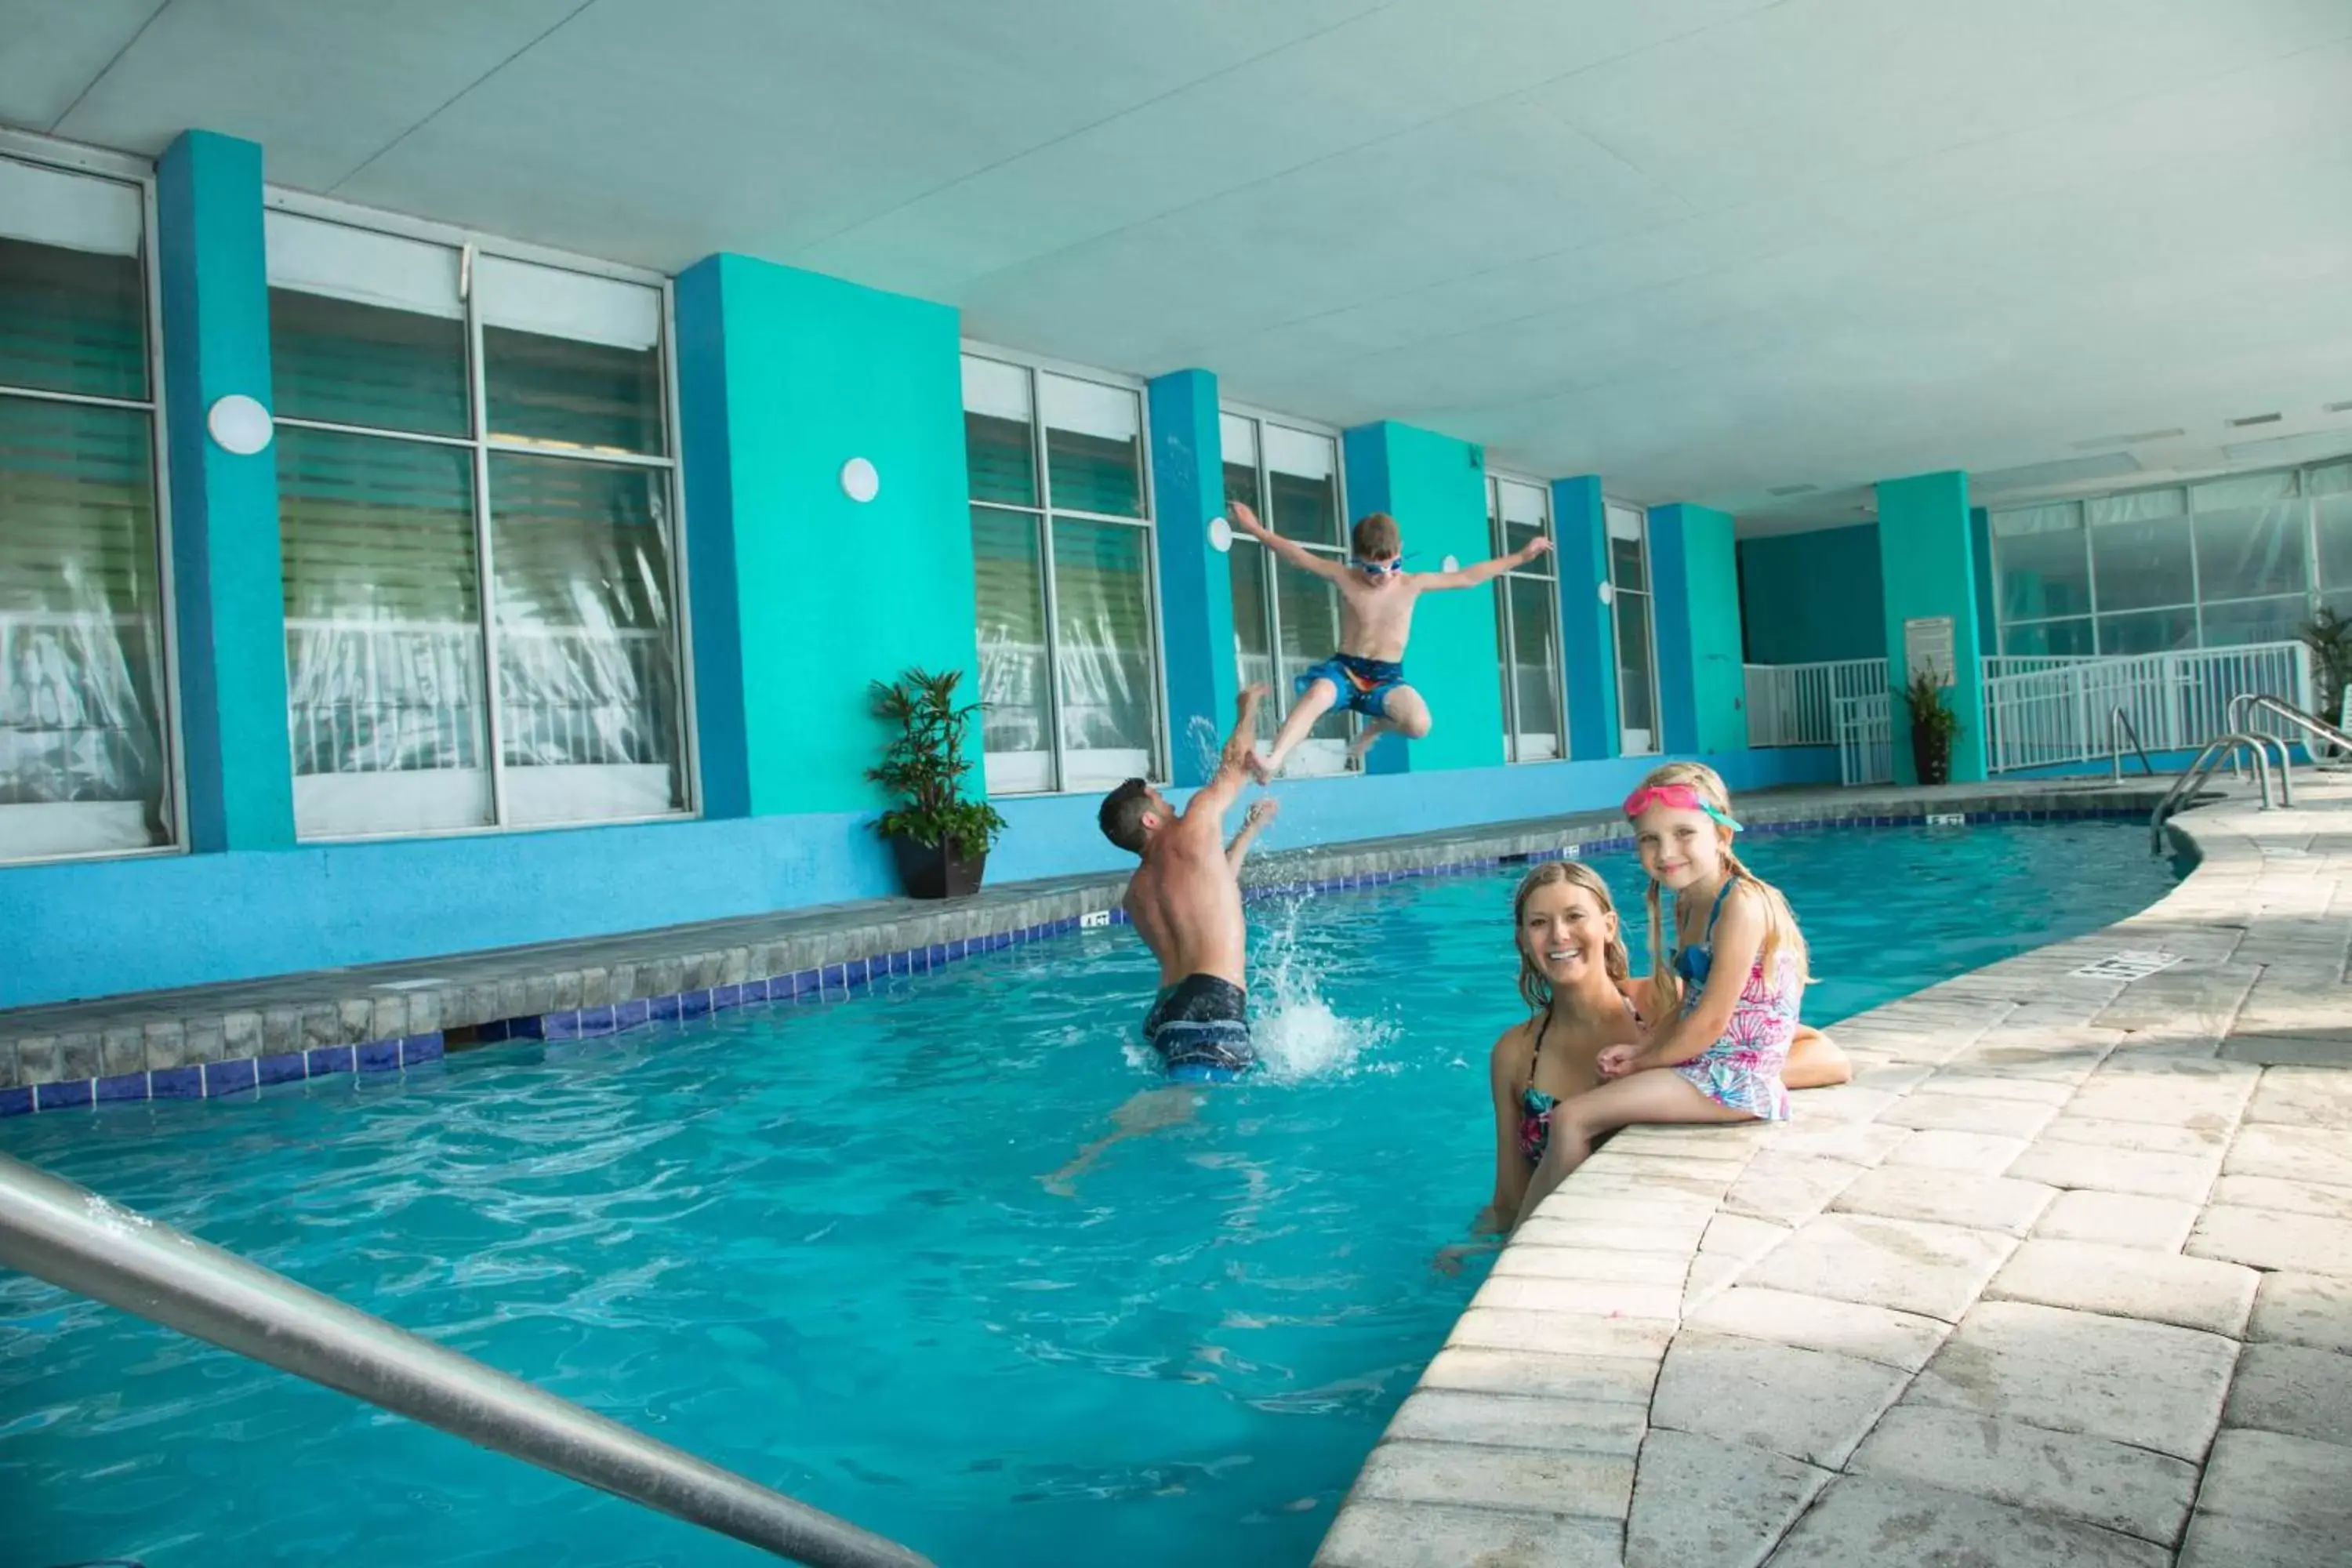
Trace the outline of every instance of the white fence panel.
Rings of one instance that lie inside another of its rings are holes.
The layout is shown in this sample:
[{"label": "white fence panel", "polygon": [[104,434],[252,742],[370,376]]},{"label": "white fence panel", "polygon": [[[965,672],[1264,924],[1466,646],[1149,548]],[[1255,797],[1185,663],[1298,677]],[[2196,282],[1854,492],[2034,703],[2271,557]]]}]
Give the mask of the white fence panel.
[{"label": "white fence panel", "polygon": [[1745,680],[1749,746],[1765,747],[1837,744],[1839,739],[1836,703],[1843,700],[1885,693],[1887,665],[1881,658],[1787,665],[1746,665]]},{"label": "white fence panel", "polygon": [[[2039,669],[1993,675],[1997,661],[1987,660],[1986,701],[1989,765],[1997,772],[2105,759],[2112,753],[2111,726],[2117,709],[2126,713],[2142,747],[2149,752],[2199,748],[2225,732],[2230,700],[2240,694],[2272,694],[2307,710],[2313,699],[2308,651],[2301,642],[2068,661]],[[2292,738],[2291,728],[2273,716],[2260,716],[2261,729]],[[2001,668],[2032,661],[2000,660]]]},{"label": "white fence panel", "polygon": [[1840,752],[1842,783],[1847,786],[1892,783],[1894,778],[1890,695],[1884,691],[1872,696],[1839,698],[1835,704],[1837,742]]}]

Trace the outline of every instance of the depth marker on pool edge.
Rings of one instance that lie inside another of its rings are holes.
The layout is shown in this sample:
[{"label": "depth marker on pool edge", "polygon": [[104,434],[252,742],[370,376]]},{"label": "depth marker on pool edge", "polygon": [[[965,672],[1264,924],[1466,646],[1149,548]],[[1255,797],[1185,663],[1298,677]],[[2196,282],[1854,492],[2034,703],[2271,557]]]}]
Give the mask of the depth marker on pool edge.
[{"label": "depth marker on pool edge", "polygon": [[1083,913],[1079,921],[1081,928],[1095,928],[1107,927],[1111,924],[1111,913],[1108,910]]}]

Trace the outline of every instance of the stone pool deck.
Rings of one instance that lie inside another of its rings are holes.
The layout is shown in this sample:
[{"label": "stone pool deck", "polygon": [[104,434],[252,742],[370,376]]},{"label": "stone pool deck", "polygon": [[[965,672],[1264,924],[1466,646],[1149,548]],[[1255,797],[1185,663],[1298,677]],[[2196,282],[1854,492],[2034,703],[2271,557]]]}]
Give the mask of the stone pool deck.
[{"label": "stone pool deck", "polygon": [[[2237,797],[2180,819],[2203,863],[2158,905],[2115,926],[1950,980],[1837,1026],[1858,1071],[1852,1085],[1799,1095],[1797,1120],[1776,1128],[1634,1130],[1611,1142],[1524,1226],[1375,1449],[1316,1561],[1323,1568],[1698,1568],[1941,1565],[2232,1568],[2352,1563],[2352,784],[2299,772],[2297,809],[2262,813]],[[2139,979],[2092,966],[2137,952],[2177,961]]]},{"label": "stone pool deck", "polygon": [[[0,1117],[31,1111],[70,1111],[118,1101],[234,1095],[291,1080],[418,1066],[451,1049],[514,1038],[579,1038],[733,1008],[839,998],[975,956],[1111,920],[1127,879],[1120,873],[1012,884],[950,901],[875,900],[607,937],[0,1012]],[[1605,811],[1284,851],[1278,829],[1244,877],[1253,892],[1363,886],[1413,877],[1490,868],[1501,861],[1627,847],[1622,819]],[[2137,779],[2116,788],[2102,781],[2049,781],[1916,789],[1792,790],[1742,796],[1742,816],[1757,829],[1916,821],[1930,814],[1976,816],[2145,814],[2168,781]]]}]

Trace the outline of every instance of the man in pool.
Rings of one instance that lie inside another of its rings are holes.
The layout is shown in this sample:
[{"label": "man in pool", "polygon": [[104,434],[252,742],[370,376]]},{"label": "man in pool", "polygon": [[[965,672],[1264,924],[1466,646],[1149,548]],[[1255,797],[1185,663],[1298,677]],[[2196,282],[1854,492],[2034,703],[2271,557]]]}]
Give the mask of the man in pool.
[{"label": "man in pool", "polygon": [[1230,849],[1223,841],[1223,817],[1244,786],[1264,686],[1254,685],[1241,694],[1236,724],[1225,743],[1216,770],[1180,814],[1147,781],[1130,778],[1103,800],[1098,821],[1107,838],[1140,858],[1121,905],[1160,965],[1160,991],[1143,1025],[1144,1038],[1156,1050],[1171,1081],[1231,1081],[1255,1061],[1245,1016],[1245,926],[1237,871],[1250,835],[1248,827]]}]

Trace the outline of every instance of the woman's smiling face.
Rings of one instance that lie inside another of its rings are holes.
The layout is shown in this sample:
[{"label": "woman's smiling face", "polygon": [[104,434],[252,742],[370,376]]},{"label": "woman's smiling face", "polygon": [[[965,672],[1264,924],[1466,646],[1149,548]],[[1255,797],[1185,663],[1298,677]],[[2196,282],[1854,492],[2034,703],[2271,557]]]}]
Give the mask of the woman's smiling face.
[{"label": "woman's smiling face", "polygon": [[1608,982],[1606,953],[1618,931],[1617,916],[1604,910],[1591,890],[1574,882],[1563,880],[1542,884],[1527,896],[1521,911],[1518,939],[1527,959],[1558,990],[1567,990],[1599,980]]}]

